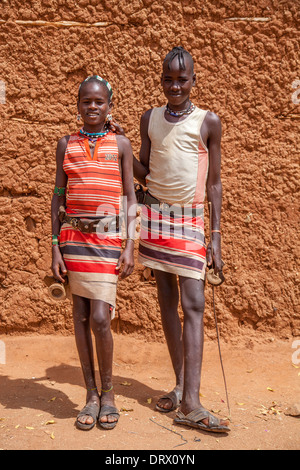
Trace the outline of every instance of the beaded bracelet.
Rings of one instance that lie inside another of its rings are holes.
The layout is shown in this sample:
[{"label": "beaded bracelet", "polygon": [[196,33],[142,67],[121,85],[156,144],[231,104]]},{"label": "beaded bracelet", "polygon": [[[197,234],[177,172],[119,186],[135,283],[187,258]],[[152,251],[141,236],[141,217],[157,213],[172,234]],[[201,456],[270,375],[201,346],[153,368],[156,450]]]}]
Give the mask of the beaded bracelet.
[{"label": "beaded bracelet", "polygon": [[221,235],[221,231],[219,230],[211,230],[212,233],[220,233]]},{"label": "beaded bracelet", "polygon": [[55,186],[54,190],[54,194],[57,194],[59,196],[65,195],[65,193],[66,187],[59,187]]},{"label": "beaded bracelet", "polygon": [[52,246],[59,245],[59,239],[58,235],[52,235]]}]

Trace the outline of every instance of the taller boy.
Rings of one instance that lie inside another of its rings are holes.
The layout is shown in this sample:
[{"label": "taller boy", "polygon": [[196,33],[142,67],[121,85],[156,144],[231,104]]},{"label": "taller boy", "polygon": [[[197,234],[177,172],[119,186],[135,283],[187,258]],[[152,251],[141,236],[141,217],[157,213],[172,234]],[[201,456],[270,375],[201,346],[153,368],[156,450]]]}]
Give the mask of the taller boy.
[{"label": "taller boy", "polygon": [[[134,160],[134,175],[148,189],[144,202],[139,256],[140,262],[154,270],[164,331],[176,378],[176,386],[172,392],[160,398],[155,408],[162,412],[168,412],[180,406],[175,422],[209,431],[224,432],[229,430],[227,421],[220,420],[203,408],[199,399],[204,337],[203,333],[204,287],[206,261],[211,264],[210,246],[206,253],[204,234],[204,199],[206,194],[211,204],[212,216],[213,258],[215,273],[222,271],[220,225],[222,198],[222,188],[220,175],[221,161],[221,125],[219,117],[213,113],[197,108],[190,100],[190,94],[196,80],[192,56],[183,47],[176,47],[165,57],[161,82],[165,96],[168,102],[166,106],[149,110],[142,116],[140,125],[141,139],[140,162]],[[183,331],[178,313],[179,289],[184,317]]]}]

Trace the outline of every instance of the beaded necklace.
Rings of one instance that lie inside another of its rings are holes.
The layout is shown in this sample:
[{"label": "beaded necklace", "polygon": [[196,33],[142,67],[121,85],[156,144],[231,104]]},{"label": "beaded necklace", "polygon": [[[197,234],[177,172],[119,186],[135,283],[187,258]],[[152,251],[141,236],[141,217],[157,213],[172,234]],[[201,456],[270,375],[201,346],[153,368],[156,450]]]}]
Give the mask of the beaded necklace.
[{"label": "beaded necklace", "polygon": [[187,115],[192,113],[194,111],[195,107],[195,106],[191,101],[187,109],[180,111],[175,111],[170,109],[168,103],[166,106],[166,112],[172,116],[179,117],[184,115],[187,114]]},{"label": "beaded necklace", "polygon": [[110,129],[106,129],[105,131],[97,133],[90,133],[86,131],[83,128],[78,132],[82,135],[88,138],[89,142],[88,141],[90,149],[94,148],[99,137],[100,138],[101,138],[108,134],[109,130]]},{"label": "beaded necklace", "polygon": [[100,132],[90,133],[86,131],[82,128],[81,128],[79,132],[81,134],[87,137],[96,138],[100,138],[106,135],[109,131],[109,129],[104,130],[106,131]]}]

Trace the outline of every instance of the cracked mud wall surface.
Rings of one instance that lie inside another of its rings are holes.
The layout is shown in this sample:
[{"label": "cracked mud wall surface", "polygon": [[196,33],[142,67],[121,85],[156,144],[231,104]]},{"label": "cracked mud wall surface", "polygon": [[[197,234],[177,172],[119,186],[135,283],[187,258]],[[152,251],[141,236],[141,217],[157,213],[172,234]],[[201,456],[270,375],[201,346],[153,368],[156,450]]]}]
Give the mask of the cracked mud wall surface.
[{"label": "cracked mud wall surface", "polygon": [[[238,335],[252,333],[284,338],[300,335],[299,294],[297,272],[299,209],[298,201],[299,169],[300,76],[299,71],[299,6],[296,1],[259,0],[251,2],[222,0],[216,1],[149,1],[43,0],[25,2],[2,0],[0,14],[0,44],[2,96],[0,103],[1,140],[0,185],[0,333],[69,333],[73,331],[71,302],[54,303],[49,297],[42,278],[50,272],[51,252],[50,202],[54,187],[56,142],[59,138],[78,129],[76,118],[76,96],[79,83],[90,74],[100,74],[109,80],[114,90],[114,116],[123,126],[137,156],[139,151],[139,118],[147,108],[166,104],[160,86],[161,63],[166,53],[175,45],[183,45],[194,56],[197,84],[192,93],[192,100],[199,107],[213,111],[220,116],[223,126],[222,156],[223,204],[222,227],[222,244],[226,283],[216,291],[216,308],[222,337],[235,339]],[[136,264],[134,275],[119,284],[116,317],[112,326],[116,332],[138,334],[149,339],[159,340],[163,338],[154,281],[143,281],[143,266]],[[211,302],[211,289],[206,286],[205,332],[212,338],[215,334]]]}]

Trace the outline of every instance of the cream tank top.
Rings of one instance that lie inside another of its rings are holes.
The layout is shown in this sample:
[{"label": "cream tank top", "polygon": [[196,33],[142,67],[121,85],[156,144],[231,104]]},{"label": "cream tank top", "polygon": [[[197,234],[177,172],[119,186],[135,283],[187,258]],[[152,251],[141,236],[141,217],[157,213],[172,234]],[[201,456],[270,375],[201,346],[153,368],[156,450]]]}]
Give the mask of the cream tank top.
[{"label": "cream tank top", "polygon": [[194,111],[183,120],[175,123],[168,122],[164,117],[166,106],[162,107],[152,109],[149,121],[148,130],[148,134],[151,141],[151,148],[149,166],[149,173],[146,178],[147,187],[150,193],[159,200],[171,204],[189,204],[196,205],[204,202],[206,190],[206,182],[209,164],[208,151],[201,138],[200,130],[205,117],[208,112],[196,107]]}]

